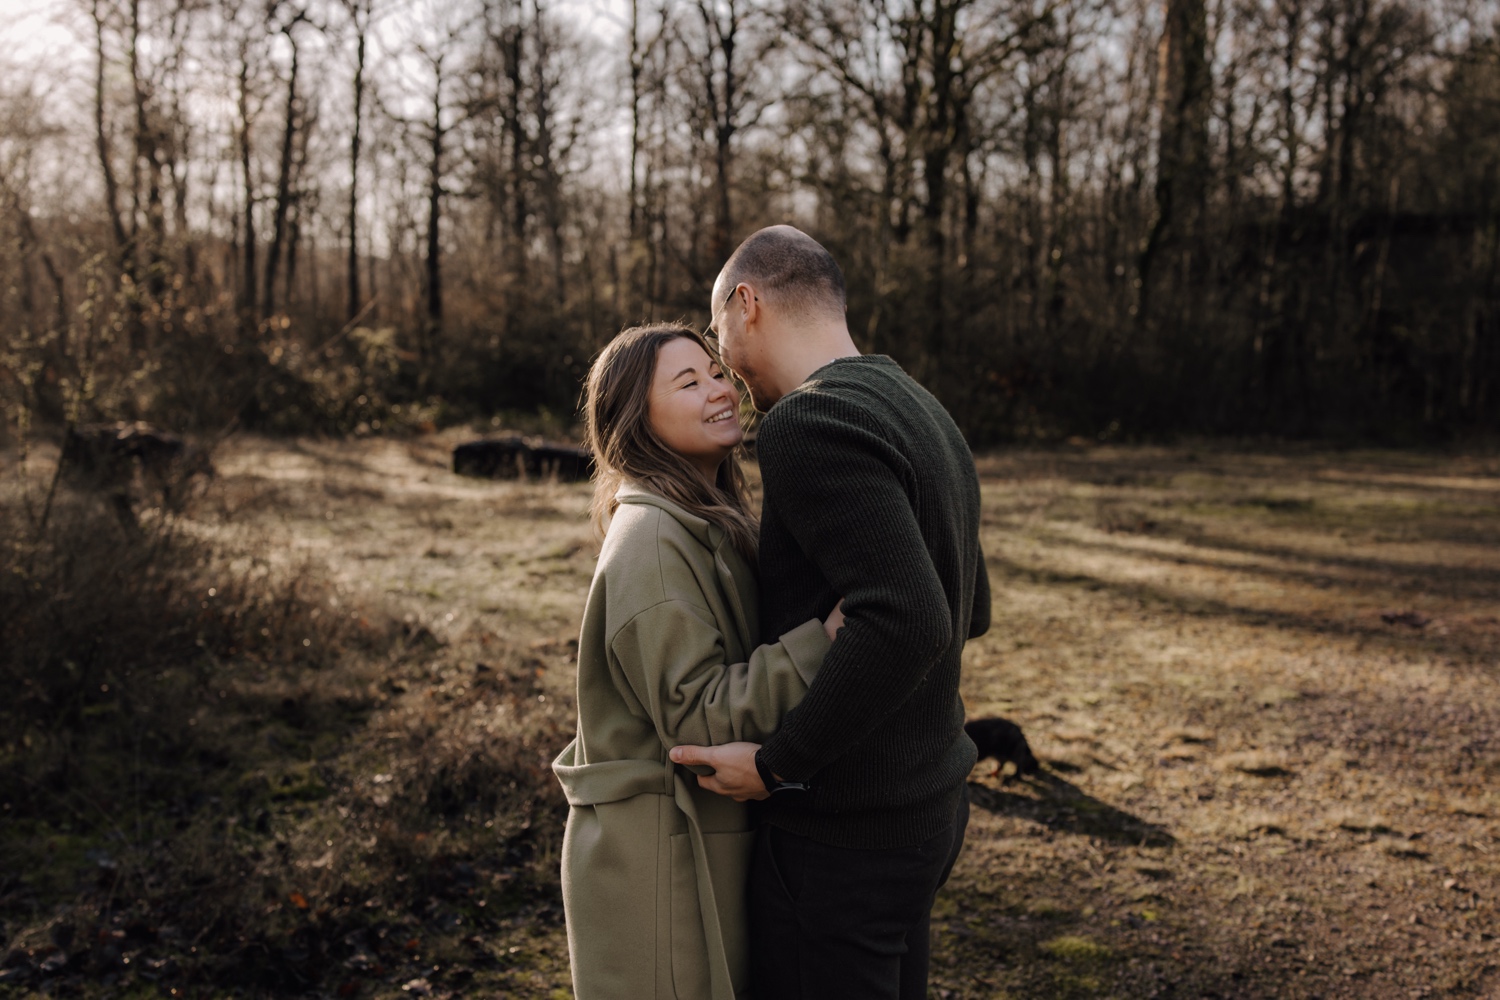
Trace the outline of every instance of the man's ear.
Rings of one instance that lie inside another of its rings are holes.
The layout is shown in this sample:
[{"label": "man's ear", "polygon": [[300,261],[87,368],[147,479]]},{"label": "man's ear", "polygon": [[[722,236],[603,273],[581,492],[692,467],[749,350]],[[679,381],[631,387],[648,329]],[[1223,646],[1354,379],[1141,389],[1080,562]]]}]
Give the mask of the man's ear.
[{"label": "man's ear", "polygon": [[742,281],[735,289],[735,298],[743,311],[744,319],[744,325],[748,327],[756,322],[762,309],[762,303],[753,286]]}]

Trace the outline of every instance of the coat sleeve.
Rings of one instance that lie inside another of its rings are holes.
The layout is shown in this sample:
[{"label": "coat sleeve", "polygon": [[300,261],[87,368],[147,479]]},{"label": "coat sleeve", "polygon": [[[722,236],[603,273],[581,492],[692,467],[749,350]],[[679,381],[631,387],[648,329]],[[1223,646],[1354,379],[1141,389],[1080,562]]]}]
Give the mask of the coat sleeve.
[{"label": "coat sleeve", "polygon": [[747,662],[727,663],[722,635],[710,612],[684,600],[666,600],[638,613],[617,631],[610,645],[610,655],[655,726],[664,746],[720,744],[742,740],[762,741],[777,729],[785,713],[802,698],[831,644],[820,621],[814,618],[781,636],[780,641],[755,648]]}]

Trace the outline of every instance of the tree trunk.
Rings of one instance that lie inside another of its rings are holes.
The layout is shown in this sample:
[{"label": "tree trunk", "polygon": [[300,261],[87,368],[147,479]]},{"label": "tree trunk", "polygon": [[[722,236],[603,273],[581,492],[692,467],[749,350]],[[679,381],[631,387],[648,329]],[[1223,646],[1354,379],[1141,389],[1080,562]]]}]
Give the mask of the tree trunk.
[{"label": "tree trunk", "polygon": [[113,167],[105,113],[105,96],[106,54],[104,32],[104,14],[101,8],[101,0],[94,0],[91,10],[95,28],[96,53],[97,57],[94,94],[94,115],[96,147],[101,166],[105,190],[106,211],[122,271],[134,271],[129,266],[129,240],[119,209],[119,185]]},{"label": "tree trunk", "polygon": [[302,203],[299,195],[294,200],[287,224],[286,259],[283,289],[283,307],[289,309],[291,304],[297,297],[297,275],[299,260],[299,247],[302,235]]},{"label": "tree trunk", "polygon": [[[140,20],[140,0],[131,0],[129,66],[135,114],[134,157],[132,172],[133,197],[136,210],[132,224],[133,232],[138,232],[140,215],[144,215],[146,233],[146,286],[153,299],[159,299],[166,289],[165,234],[165,212],[161,186],[160,142],[157,125],[152,121],[150,92],[141,74],[139,62],[141,25]],[[144,211],[140,204],[144,193]]]},{"label": "tree trunk", "polygon": [[1195,235],[1206,195],[1209,163],[1208,115],[1212,80],[1207,48],[1207,20],[1204,0],[1165,0],[1165,30],[1162,41],[1161,92],[1161,122],[1159,139],[1156,190],[1157,214],[1140,261],[1142,318],[1148,314],[1159,258],[1168,251],[1173,257]]},{"label": "tree trunk", "polygon": [[[728,24],[722,23],[713,0],[698,0],[697,7],[703,24],[705,43],[702,66],[705,98],[714,135],[715,201],[713,257],[717,262],[725,262],[732,250],[733,230],[731,200],[732,142],[738,131],[742,94],[741,81],[737,75],[736,55],[740,25],[735,0],[727,0]],[[714,61],[715,50],[722,56],[722,80],[717,82]]]},{"label": "tree trunk", "polygon": [[551,255],[554,304],[560,310],[564,307],[566,294],[565,277],[565,254],[563,237],[564,211],[557,165],[558,139],[554,133],[555,119],[554,97],[549,72],[554,57],[540,10],[535,10],[533,25],[535,52],[532,73],[534,84],[532,104],[536,122],[536,133],[533,145],[533,159]]},{"label": "tree trunk", "polygon": [[522,99],[525,91],[523,38],[520,27],[514,27],[504,38],[503,69],[509,89],[507,95],[509,102],[506,115],[510,133],[509,191],[510,195],[510,237],[507,249],[508,273],[512,293],[508,301],[508,319],[513,322],[528,300],[526,241],[527,219],[529,208],[527,195],[532,149],[525,130],[522,113]]},{"label": "tree trunk", "polygon": [[440,333],[443,319],[440,230],[443,187],[443,159],[445,131],[442,122],[442,67],[440,57],[434,65],[435,76],[432,109],[425,267],[425,321],[419,361],[419,377],[424,387],[434,358],[436,341]]},{"label": "tree trunk", "polygon": [[94,116],[96,147],[104,182],[106,210],[114,244],[115,256],[125,294],[126,326],[126,340],[133,351],[141,351],[144,345],[144,328],[141,304],[138,293],[138,268],[135,239],[125,225],[121,212],[119,184],[114,168],[106,120],[106,74],[105,13],[101,0],[94,0],[90,11],[95,28],[96,66],[94,94]]},{"label": "tree trunk", "polygon": [[241,309],[247,321],[253,318],[257,300],[256,240],[254,218],[255,195],[251,170],[251,117],[249,105],[250,68],[248,42],[242,51],[238,80],[238,108],[240,116],[238,142],[243,191],[242,252],[242,282],[239,299]]},{"label": "tree trunk", "polygon": [[641,146],[641,80],[643,73],[643,54],[640,48],[639,0],[631,0],[631,46],[630,57],[631,105],[631,131],[629,157],[629,186],[628,233],[632,244],[640,238],[641,220],[641,209],[638,177]]},{"label": "tree trunk", "polygon": [[362,109],[368,28],[368,22],[360,20],[361,5],[357,0],[348,7],[357,31],[356,64],[353,85],[353,127],[350,148],[350,182],[347,215],[348,241],[347,264],[347,295],[346,320],[352,322],[361,309],[358,249],[358,210],[359,168],[361,147]]},{"label": "tree trunk", "polygon": [[294,148],[300,117],[297,90],[299,66],[299,50],[293,32],[300,16],[284,29],[292,54],[288,77],[284,115],[284,123],[278,168],[276,199],[273,215],[272,238],[267,250],[261,312],[262,318],[270,317],[276,310],[276,274],[285,248],[288,218],[293,191]]}]

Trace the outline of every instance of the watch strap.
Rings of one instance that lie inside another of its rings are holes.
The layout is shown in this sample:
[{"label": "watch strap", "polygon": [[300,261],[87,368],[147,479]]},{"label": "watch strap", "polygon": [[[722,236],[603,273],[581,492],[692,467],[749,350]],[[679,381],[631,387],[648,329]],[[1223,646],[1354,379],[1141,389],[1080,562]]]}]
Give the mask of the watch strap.
[{"label": "watch strap", "polygon": [[779,792],[788,791],[809,791],[809,785],[804,782],[778,780],[768,765],[763,761],[761,752],[757,749],[754,760],[757,771],[767,791],[773,795]]}]

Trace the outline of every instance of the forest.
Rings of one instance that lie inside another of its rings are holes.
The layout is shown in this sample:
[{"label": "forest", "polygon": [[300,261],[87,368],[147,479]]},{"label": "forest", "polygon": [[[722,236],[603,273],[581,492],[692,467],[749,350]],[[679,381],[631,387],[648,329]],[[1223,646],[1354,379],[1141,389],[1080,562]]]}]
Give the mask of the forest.
[{"label": "forest", "polygon": [[541,412],[567,427],[588,358],[621,327],[651,318],[706,322],[710,284],[736,241],[764,224],[793,221],[830,247],[847,274],[850,325],[862,349],[893,355],[946,402],[977,448],[1008,441],[1147,440],[1185,434],[1415,443],[1493,432],[1500,409],[1500,15],[1494,0],[625,0],[591,5],[532,0],[68,0],[6,29],[23,37],[45,21],[47,43],[16,37],[0,61],[0,400],[7,430],[138,418],[182,432],[360,433]]},{"label": "forest", "polygon": [[1000,715],[1023,727],[1042,769],[1024,777],[976,767],[964,850],[932,913],[932,994],[941,1000],[1217,997],[1229,1000],[1500,996],[1500,560],[1500,0],[0,0],[0,997],[568,998],[572,989],[558,862],[568,805],[549,765],[575,732],[579,622],[600,547],[587,519],[591,487],[552,468],[496,481],[457,474],[455,449],[473,440],[573,455],[581,375],[619,329],[643,321],[708,322],[713,279],[739,240],[766,224],[793,222],[825,244],[844,267],[856,345],[894,357],[947,404],[975,452],[994,626],[966,650],[961,693],[969,717]]}]

